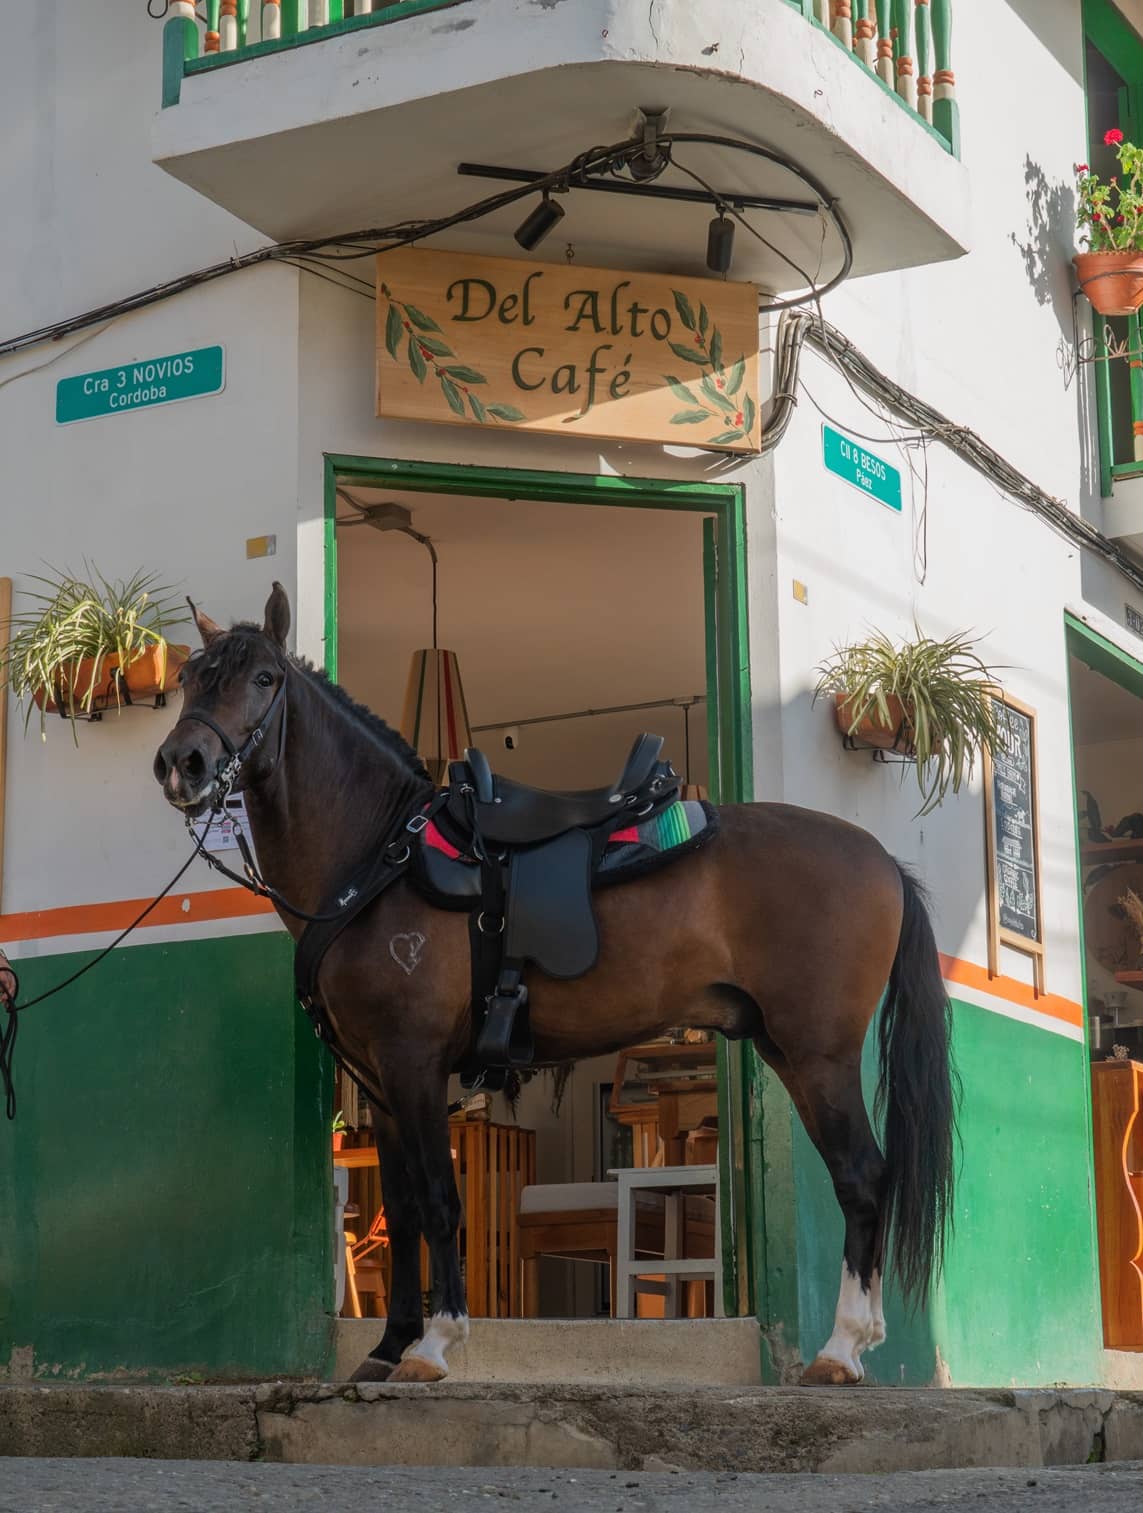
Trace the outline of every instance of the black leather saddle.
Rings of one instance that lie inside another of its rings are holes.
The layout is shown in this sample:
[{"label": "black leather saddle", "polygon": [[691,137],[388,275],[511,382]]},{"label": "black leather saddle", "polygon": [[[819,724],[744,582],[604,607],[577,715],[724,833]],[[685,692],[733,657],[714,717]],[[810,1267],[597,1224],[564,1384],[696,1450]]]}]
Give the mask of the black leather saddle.
[{"label": "black leather saddle", "polygon": [[553,978],[570,979],[588,972],[598,957],[598,935],[592,899],[592,876],[612,831],[650,817],[676,800],[680,781],[670,764],[661,760],[663,737],[645,733],[637,739],[618,782],[605,789],[566,793],[537,790],[494,774],[484,753],[469,749],[463,761],[450,764],[450,784],[437,820],[442,832],[460,850],[480,863],[479,897],[470,901],[474,1050],[461,1071],[465,1085],[496,1086],[505,1068],[531,1063],[533,1052],[523,971],[531,963]]},{"label": "black leather saddle", "polygon": [[487,757],[477,749],[466,750],[465,762],[453,766],[464,769],[458,785],[455,774],[447,809],[451,822],[465,830],[474,824],[483,840],[494,845],[520,846],[538,844],[574,829],[590,829],[611,823],[628,808],[659,804],[663,792],[677,790],[678,780],[668,765],[659,762],[664,738],[645,732],[636,739],[619,780],[609,788],[576,792],[542,791],[493,774]]}]

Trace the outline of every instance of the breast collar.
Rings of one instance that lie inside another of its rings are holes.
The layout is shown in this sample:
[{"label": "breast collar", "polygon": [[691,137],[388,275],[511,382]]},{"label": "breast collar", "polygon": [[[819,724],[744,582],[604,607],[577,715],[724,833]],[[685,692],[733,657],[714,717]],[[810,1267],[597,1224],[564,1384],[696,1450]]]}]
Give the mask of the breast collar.
[{"label": "breast collar", "polygon": [[287,717],[286,697],[288,682],[288,666],[282,664],[282,680],[265,714],[240,747],[236,747],[232,739],[210,716],[194,708],[183,713],[175,725],[187,722],[201,723],[214,732],[224,747],[229,759],[216,778],[216,789],[211,806],[214,812],[220,812],[239,779],[244,765],[262,746],[276,714],[281,711],[275,769],[280,765],[284,751]]}]

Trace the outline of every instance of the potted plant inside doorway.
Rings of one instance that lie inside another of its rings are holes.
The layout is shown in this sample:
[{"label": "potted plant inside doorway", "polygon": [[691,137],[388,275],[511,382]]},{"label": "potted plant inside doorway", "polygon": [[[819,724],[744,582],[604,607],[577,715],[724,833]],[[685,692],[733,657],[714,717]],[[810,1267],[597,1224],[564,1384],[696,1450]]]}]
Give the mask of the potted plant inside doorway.
[{"label": "potted plant inside doorway", "polygon": [[814,699],[833,695],[836,724],[848,745],[893,752],[915,762],[922,799],[921,816],[930,813],[951,791],[956,794],[969,776],[978,752],[993,750],[1001,736],[999,707],[992,697],[998,686],[995,675],[975,653],[976,640],[964,632],[936,641],[915,628],[915,638],[896,644],[882,631],[874,631],[866,640],[841,646],[819,667]]},{"label": "potted plant inside doorway", "polygon": [[1077,164],[1077,225],[1089,249],[1074,256],[1073,261],[1080,286],[1097,313],[1104,316],[1128,315],[1143,307],[1143,149],[1125,140],[1123,132],[1114,127],[1105,134],[1104,145],[1114,149],[1121,169],[1105,183],[1085,163]]},{"label": "potted plant inside doorway", "polygon": [[340,1151],[344,1145],[345,1136],[348,1127],[343,1115],[343,1111],[339,1110],[332,1120],[332,1147],[334,1152]]},{"label": "potted plant inside doorway", "polygon": [[41,736],[46,735],[46,713],[57,710],[70,720],[74,738],[78,719],[95,717],[113,706],[162,695],[173,686],[190,647],[168,643],[164,631],[187,620],[170,588],[156,584],[155,575],[138,572],[125,580],[109,580],[92,567],[85,578],[52,569],[32,578],[37,587],[28,593],[29,608],[12,617],[2,677],[20,699],[28,699],[27,724],[34,708],[40,711]]}]

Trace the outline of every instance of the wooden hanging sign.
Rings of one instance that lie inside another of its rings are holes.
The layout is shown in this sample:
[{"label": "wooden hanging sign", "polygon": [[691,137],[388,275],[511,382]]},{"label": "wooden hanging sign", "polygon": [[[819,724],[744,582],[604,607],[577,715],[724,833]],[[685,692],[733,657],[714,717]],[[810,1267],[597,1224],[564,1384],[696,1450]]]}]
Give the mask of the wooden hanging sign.
[{"label": "wooden hanging sign", "polygon": [[438,421],[555,434],[688,445],[730,452],[760,451],[758,293],[751,285],[407,248],[378,255],[377,413],[380,417]]}]

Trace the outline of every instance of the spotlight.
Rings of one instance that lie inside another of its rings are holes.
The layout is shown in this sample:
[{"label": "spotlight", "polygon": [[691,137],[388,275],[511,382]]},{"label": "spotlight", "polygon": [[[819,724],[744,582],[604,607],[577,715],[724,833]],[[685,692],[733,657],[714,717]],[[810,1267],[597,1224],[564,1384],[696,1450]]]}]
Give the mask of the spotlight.
[{"label": "spotlight", "polygon": [[706,259],[708,268],[713,272],[723,274],[728,273],[732,264],[735,229],[734,222],[726,217],[725,211],[721,209],[719,215],[710,223]]},{"label": "spotlight", "polygon": [[528,251],[534,250],[549,234],[565,215],[564,207],[551,199],[545,190],[541,202],[535,206],[515,233],[515,239],[522,248]]}]

